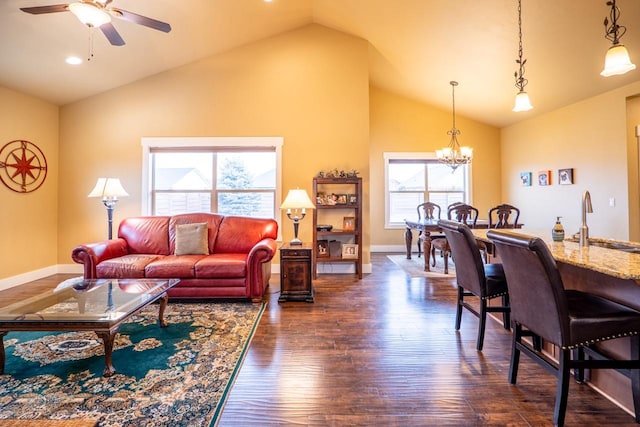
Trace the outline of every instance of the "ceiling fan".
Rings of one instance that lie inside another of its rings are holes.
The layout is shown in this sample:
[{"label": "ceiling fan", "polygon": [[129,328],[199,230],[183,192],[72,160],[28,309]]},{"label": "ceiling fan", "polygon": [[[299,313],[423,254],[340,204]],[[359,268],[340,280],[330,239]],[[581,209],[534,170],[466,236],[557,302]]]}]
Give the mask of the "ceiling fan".
[{"label": "ceiling fan", "polygon": [[71,11],[81,22],[89,27],[98,27],[112,45],[121,46],[126,44],[111,22],[111,17],[115,17],[121,19],[167,33],[171,31],[170,24],[118,8],[108,6],[113,0],[79,0],[79,1],[63,4],[19,8],[23,11],[32,14],[41,14]]}]

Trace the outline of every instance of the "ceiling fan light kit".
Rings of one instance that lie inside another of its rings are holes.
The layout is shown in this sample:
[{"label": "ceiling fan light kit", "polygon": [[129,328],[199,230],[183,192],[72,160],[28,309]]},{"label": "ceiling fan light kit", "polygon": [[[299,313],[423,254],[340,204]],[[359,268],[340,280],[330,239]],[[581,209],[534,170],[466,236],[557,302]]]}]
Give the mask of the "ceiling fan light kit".
[{"label": "ceiling fan light kit", "polygon": [[115,46],[121,46],[126,44],[112,23],[112,17],[167,33],[171,31],[171,27],[168,23],[114,7],[107,7],[113,0],[81,0],[65,4],[29,7],[19,8],[24,12],[32,14],[44,14],[70,11],[85,25],[91,28],[99,28],[111,44]]},{"label": "ceiling fan light kit", "polygon": [[79,2],[75,3],[70,3],[67,8],[84,24],[90,27],[99,27],[107,23],[111,22],[111,18],[109,14],[102,9],[89,3]]}]

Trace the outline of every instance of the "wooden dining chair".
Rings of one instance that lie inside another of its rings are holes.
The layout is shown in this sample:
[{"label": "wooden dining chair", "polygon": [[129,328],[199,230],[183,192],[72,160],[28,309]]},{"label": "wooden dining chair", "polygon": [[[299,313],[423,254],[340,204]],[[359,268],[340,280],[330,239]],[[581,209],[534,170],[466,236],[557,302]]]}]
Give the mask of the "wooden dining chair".
[{"label": "wooden dining chair", "polygon": [[[427,202],[422,203],[417,206],[418,222],[420,222],[424,219],[436,222],[441,218],[441,207],[435,203],[427,201]],[[424,238],[426,238],[426,232],[420,231],[417,239],[418,257],[420,257],[422,253],[422,249]],[[429,236],[432,240],[432,242],[437,239],[444,239],[444,233],[430,233]],[[429,254],[425,254],[425,257],[429,258]],[[435,258],[434,260],[434,266],[435,264]]]},{"label": "wooden dining chair", "polygon": [[[557,386],[553,420],[556,426],[563,426],[567,404],[571,368],[578,382],[584,381],[584,369],[615,369],[631,379],[631,384],[636,422],[640,421],[640,312],[603,297],[578,290],[566,289],[556,263],[546,243],[539,238],[515,233],[511,230],[489,230],[486,235],[493,241],[501,258],[508,286],[511,308],[511,321],[513,332],[509,379],[510,384],[516,384],[520,354],[525,354],[557,377]],[[598,351],[596,343],[629,336],[630,358],[613,358]],[[558,350],[554,360],[522,338],[527,336],[540,338],[556,346]]]},{"label": "wooden dining chair", "polygon": [[[448,206],[447,211],[447,219],[462,223],[471,228],[475,228],[479,213],[478,209],[470,205],[460,202],[456,202]],[[436,266],[436,251],[439,251],[440,255],[444,258],[444,274],[448,274],[448,259],[451,254],[450,248],[446,239],[433,241],[431,248],[432,266]]]},{"label": "wooden dining chair", "polygon": [[520,210],[516,207],[509,204],[501,204],[491,208],[488,212],[489,228],[517,228],[520,214]]}]

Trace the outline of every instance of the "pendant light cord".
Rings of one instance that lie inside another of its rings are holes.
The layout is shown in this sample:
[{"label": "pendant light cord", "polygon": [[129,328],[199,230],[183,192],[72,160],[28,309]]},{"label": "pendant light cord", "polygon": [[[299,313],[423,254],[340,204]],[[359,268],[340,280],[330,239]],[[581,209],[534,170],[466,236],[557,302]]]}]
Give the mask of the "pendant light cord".
[{"label": "pendant light cord", "polygon": [[521,0],[518,0],[518,17],[519,39],[519,43],[518,58],[515,62],[519,64],[519,69],[514,74],[516,81],[515,86],[519,89],[520,93],[524,91],[524,87],[528,84],[528,80],[524,78],[524,66],[527,60],[522,58],[523,56],[522,33],[522,17]]}]

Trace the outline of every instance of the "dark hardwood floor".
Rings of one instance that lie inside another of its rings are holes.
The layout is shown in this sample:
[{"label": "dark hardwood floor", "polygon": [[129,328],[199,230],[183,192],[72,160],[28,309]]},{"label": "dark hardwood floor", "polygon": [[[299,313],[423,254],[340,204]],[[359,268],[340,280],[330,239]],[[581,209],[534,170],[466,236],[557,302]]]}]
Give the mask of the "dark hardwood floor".
[{"label": "dark hardwood floor", "polygon": [[[320,275],[314,283],[315,303],[296,302],[278,303],[279,277],[273,276],[269,290],[268,305],[228,399],[218,426],[271,426],[275,425],[334,426],[445,426],[551,426],[555,394],[555,378],[523,355],[517,385],[510,385],[507,379],[510,351],[510,334],[496,321],[488,321],[483,352],[475,351],[478,319],[465,311],[460,332],[454,330],[456,283],[451,279],[410,278],[383,254],[372,254],[373,272],[359,281],[350,275]],[[637,426],[633,417],[587,386],[571,383],[566,420],[567,426]],[[0,305],[24,297],[41,287],[53,286],[70,275],[58,275],[0,292]]]}]

